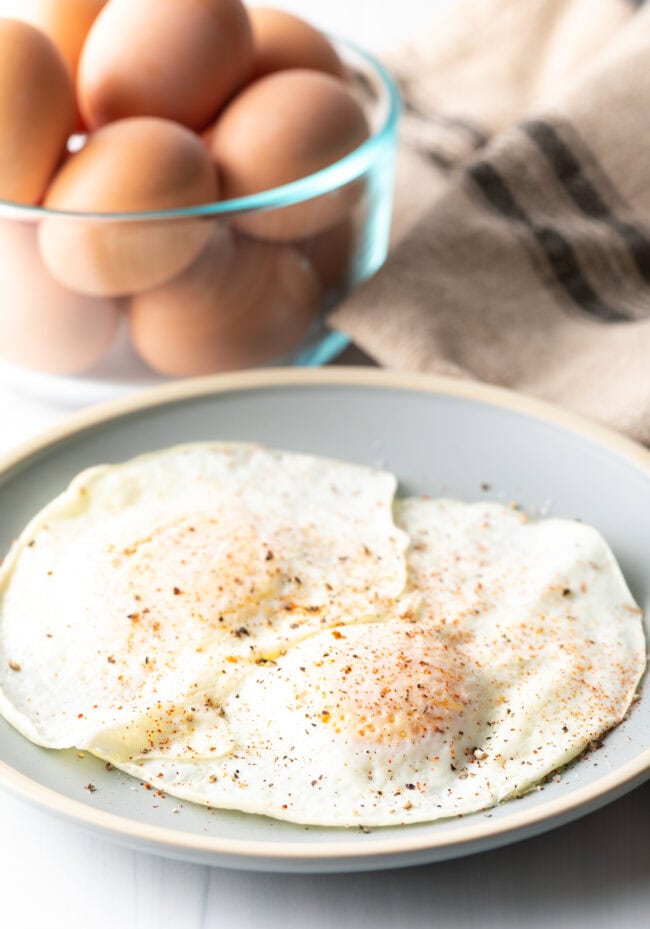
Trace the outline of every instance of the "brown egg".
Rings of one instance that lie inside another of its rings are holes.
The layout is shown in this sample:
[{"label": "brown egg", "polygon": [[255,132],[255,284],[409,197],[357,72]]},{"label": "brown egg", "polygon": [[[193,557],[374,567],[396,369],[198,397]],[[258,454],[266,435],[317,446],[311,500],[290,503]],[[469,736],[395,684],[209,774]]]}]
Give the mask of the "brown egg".
[{"label": "brown egg", "polygon": [[233,235],[223,228],[218,228],[204,252],[190,268],[169,284],[133,298],[130,313],[131,337],[138,352],[152,368],[165,374],[178,376],[201,375],[257,365],[277,358],[297,348],[304,338],[316,316],[319,298],[319,285],[310,264],[298,251],[288,246],[264,244]]},{"label": "brown egg", "polygon": [[70,70],[71,74],[75,77],[82,48],[89,30],[101,9],[108,0],[23,0],[18,17],[40,29],[50,37],[60,51]]},{"label": "brown egg", "polygon": [[246,10],[239,0],[142,0],[111,0],[98,17],[90,31],[80,60],[78,86],[81,112],[88,126],[95,128],[115,120],[131,116],[159,116],[177,121],[197,131],[206,127],[221,107],[249,79],[252,63],[252,33]]},{"label": "brown egg", "polygon": [[120,314],[117,301],[87,298],[64,289],[48,273],[40,260],[35,227],[4,219],[0,224],[0,354],[5,360],[55,374],[75,374],[88,369],[107,352],[115,335]]},{"label": "brown egg", "polygon": [[31,25],[16,20],[0,19],[0,199],[32,205],[39,201],[65,150],[66,142],[75,122],[75,101],[72,81],[62,57],[50,39]]},{"label": "brown egg", "polygon": [[[194,133],[170,121],[145,117],[118,121],[94,133],[81,150],[66,161],[46,193],[45,206],[50,209],[83,213],[110,213],[167,210],[195,206],[217,199],[217,183],[214,168],[200,140]],[[172,278],[194,260],[211,234],[211,223],[199,219],[167,220],[100,220],[81,217],[50,217],[41,226],[40,241],[43,258],[52,275],[65,286],[82,293],[100,296],[120,296],[151,288]]]},{"label": "brown egg", "polygon": [[[335,162],[358,147],[369,136],[369,128],[361,106],[346,85],[337,78],[313,71],[295,69],[271,74],[250,85],[231,102],[221,115],[209,137],[208,147],[219,169],[225,199],[249,195],[303,178]],[[360,196],[360,184],[351,182],[347,187],[310,201],[281,209],[244,215],[235,220],[237,228],[257,237],[281,241],[291,241],[314,235],[341,221]]]},{"label": "brown egg", "polygon": [[253,77],[257,78],[273,72],[291,68],[310,69],[325,72],[341,78],[345,77],[345,69],[333,46],[323,34],[303,20],[287,12],[267,7],[255,7],[248,10],[253,32]]},{"label": "brown egg", "polygon": [[310,261],[320,281],[325,295],[343,290],[349,282],[353,267],[354,252],[357,242],[354,222],[347,217],[343,222],[299,244],[300,249]]}]

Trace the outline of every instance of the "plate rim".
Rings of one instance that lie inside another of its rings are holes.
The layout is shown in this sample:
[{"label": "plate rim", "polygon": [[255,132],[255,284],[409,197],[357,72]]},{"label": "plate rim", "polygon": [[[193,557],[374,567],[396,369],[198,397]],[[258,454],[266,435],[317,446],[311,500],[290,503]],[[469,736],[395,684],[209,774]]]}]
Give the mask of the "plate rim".
[{"label": "plate rim", "polygon": [[[587,786],[574,789],[565,796],[545,802],[538,809],[515,811],[499,819],[470,824],[450,834],[430,835],[399,834],[397,829],[387,837],[352,846],[349,842],[306,842],[298,844],[285,841],[236,839],[203,835],[147,824],[73,800],[21,773],[0,759],[0,785],[42,808],[121,839],[151,843],[171,853],[187,853],[281,862],[301,860],[305,862],[366,859],[445,849],[455,849],[490,842],[499,843],[499,838],[554,823],[566,813],[578,814],[604,802],[611,792],[624,793],[650,774],[650,746],[630,761]],[[543,401],[503,388],[458,378],[366,368],[344,367],[319,369],[281,368],[216,375],[167,384],[66,416],[62,422],[0,456],[0,480],[59,443],[117,419],[186,400],[271,387],[333,386],[385,388],[468,399],[527,415],[575,433],[612,451],[650,478],[650,450],[604,426]]]}]

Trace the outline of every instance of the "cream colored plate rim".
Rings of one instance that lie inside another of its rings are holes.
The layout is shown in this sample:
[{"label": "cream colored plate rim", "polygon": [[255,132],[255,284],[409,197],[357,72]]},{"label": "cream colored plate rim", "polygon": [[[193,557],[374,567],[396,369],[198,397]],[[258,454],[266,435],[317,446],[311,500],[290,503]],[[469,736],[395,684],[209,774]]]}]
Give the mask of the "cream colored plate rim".
[{"label": "cream colored plate rim", "polygon": [[[474,400],[546,421],[597,443],[636,466],[650,479],[650,452],[638,444],[606,428],[547,403],[504,389],[459,379],[361,368],[303,369],[288,368],[229,374],[181,381],[71,415],[58,425],[0,458],[0,478],[50,447],[82,432],[127,415],[184,400],[269,387],[333,386],[338,387],[369,387],[427,393]],[[140,823],[130,819],[90,807],[56,793],[0,761],[0,783],[22,797],[58,814],[73,818],[82,825],[113,833],[116,837],[155,844],[177,854],[190,853],[264,859],[349,859],[375,857],[489,841],[504,833],[518,832],[547,819],[555,820],[578,807],[587,806],[643,776],[650,768],[650,746],[629,762],[589,786],[574,790],[566,797],[547,802],[537,809],[515,812],[494,822],[485,821],[447,834],[400,834],[399,830],[384,839],[352,846],[349,842],[320,843],[260,842],[198,835]]]}]

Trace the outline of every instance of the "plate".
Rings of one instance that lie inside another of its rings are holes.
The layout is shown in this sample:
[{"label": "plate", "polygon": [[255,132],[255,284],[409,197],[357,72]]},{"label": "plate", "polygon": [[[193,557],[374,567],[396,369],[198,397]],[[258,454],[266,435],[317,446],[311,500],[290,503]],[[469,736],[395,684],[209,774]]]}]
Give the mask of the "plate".
[{"label": "plate", "polygon": [[[123,460],[142,452],[182,442],[215,439],[258,441],[280,448],[330,456],[392,470],[399,476],[402,494],[425,493],[477,500],[515,501],[534,514],[582,518],[599,528],[614,549],[635,596],[647,612],[650,606],[650,454],[632,442],[544,404],[499,389],[458,381],[361,369],[298,370],[279,369],[176,383],[81,414],[0,462],[0,549],[5,550],[32,514],[65,487],[70,478],[87,465]],[[271,871],[318,872],[368,870],[444,860],[526,838],[578,817],[618,797],[650,776],[650,697],[647,686],[625,722],[606,737],[603,747],[568,767],[555,782],[487,812],[432,823],[369,830],[308,828],[256,816],[218,811],[162,797],[88,755],[40,750],[0,720],[0,783],[27,800],[108,837],[138,849],[212,865]]]}]

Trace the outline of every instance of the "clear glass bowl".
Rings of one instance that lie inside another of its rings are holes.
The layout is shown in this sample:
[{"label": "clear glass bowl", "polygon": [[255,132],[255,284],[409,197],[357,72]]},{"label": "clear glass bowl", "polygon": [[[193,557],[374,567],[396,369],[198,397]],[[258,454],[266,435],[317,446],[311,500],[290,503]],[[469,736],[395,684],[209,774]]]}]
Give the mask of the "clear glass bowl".
[{"label": "clear glass bowl", "polygon": [[[172,378],[270,364],[321,365],[345,348],[346,336],[326,330],[326,311],[383,264],[388,249],[400,104],[396,85],[379,62],[347,41],[335,41],[372,130],[368,140],[346,157],[306,178],[253,196],[174,211],[121,214],[74,214],[0,202],[0,381],[21,390],[77,405],[109,397]],[[235,287],[229,303],[239,308],[224,325],[222,353],[209,346],[214,337],[197,307],[210,303],[205,290],[217,281],[220,289]],[[200,261],[203,271],[187,275]],[[227,241],[230,252],[227,258],[221,246]]]}]

